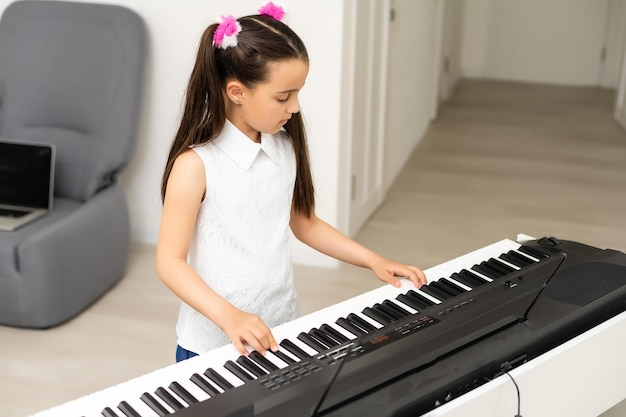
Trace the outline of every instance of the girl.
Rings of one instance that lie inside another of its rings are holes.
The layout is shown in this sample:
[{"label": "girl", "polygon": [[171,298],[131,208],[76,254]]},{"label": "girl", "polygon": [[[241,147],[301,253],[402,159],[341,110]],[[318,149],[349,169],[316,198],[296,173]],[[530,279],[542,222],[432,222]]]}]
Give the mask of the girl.
[{"label": "girl", "polygon": [[157,272],[162,281],[182,300],[177,326],[177,361],[208,351],[231,341],[241,354],[247,354],[247,346],[264,354],[267,348],[275,351],[279,348],[269,328],[297,317],[297,309],[289,247],[289,228],[300,241],[325,254],[354,265],[370,268],[380,280],[399,287],[398,277],[408,277],[417,287],[427,282],[420,268],[397,264],[381,257],[345,236],[314,215],[314,194],[303,122],[297,96],[304,85],[309,69],[307,52],[300,38],[280,20],[284,11],[270,3],[259,10],[259,14],[239,18],[223,17],[221,23],[210,25],[203,34],[187,91],[182,119],[170,151],[162,181],[163,209],[156,255]]}]

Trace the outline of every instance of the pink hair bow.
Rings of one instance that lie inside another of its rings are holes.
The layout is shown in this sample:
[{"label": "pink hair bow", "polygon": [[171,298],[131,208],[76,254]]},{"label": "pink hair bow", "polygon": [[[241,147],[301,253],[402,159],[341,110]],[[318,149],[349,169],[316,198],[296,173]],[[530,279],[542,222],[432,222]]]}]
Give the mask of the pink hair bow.
[{"label": "pink hair bow", "polygon": [[238,43],[237,36],[241,30],[241,24],[231,15],[226,16],[221,16],[221,21],[215,31],[213,38],[213,44],[222,49],[226,49],[230,47],[235,47]]},{"label": "pink hair bow", "polygon": [[277,5],[270,1],[259,9],[258,13],[263,15],[267,15],[281,22],[284,17],[285,13],[284,9],[280,6]]}]

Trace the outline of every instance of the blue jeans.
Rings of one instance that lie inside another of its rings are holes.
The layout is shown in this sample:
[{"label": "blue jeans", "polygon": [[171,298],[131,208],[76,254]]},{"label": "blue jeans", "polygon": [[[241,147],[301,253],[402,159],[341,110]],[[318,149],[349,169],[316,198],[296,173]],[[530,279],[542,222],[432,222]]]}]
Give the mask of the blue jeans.
[{"label": "blue jeans", "polygon": [[198,354],[185,349],[177,345],[176,354],[176,362],[181,362],[181,361],[189,359],[195,356],[198,356]]}]

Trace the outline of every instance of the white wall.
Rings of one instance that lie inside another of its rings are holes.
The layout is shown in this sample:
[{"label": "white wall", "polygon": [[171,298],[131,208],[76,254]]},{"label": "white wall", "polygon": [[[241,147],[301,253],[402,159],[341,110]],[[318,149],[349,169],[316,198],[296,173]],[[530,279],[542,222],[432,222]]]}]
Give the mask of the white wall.
[{"label": "white wall", "polygon": [[441,60],[438,71],[440,75],[438,101],[442,102],[449,98],[454,92],[457,85],[461,77],[461,47],[463,28],[464,3],[457,0],[443,0],[443,9],[441,51]]},{"label": "white wall", "polygon": [[[199,38],[204,29],[222,14],[242,15],[255,13],[263,2],[258,0],[240,0],[236,2],[225,0],[202,1],[198,0],[164,1],[144,0],[105,0],[134,9],[143,17],[147,25],[149,36],[149,53],[147,71],[145,102],[137,150],[132,162],[123,174],[121,182],[127,192],[130,208],[133,240],[155,244],[157,237],[161,211],[160,192],[160,181],[167,153],[178,124],[183,95],[193,63]],[[312,166],[316,188],[317,214],[331,224],[336,224],[338,216],[338,168],[341,114],[340,108],[342,45],[343,2],[334,0],[317,0],[313,2],[282,0],[288,13],[287,22],[305,41],[310,57],[310,73],[305,87],[301,94],[301,105],[308,128]],[[326,258],[296,242],[294,257],[295,262],[313,263],[327,262]],[[0,0],[0,12],[13,1]],[[83,0],[87,2],[99,2],[96,0]]]},{"label": "white wall", "polygon": [[[620,71],[621,60],[617,59],[621,49],[622,36],[626,23],[617,16],[625,4],[625,0],[605,0],[599,1],[577,0],[530,0],[522,2],[514,0],[464,0],[462,55],[462,71],[464,76],[470,78],[486,78],[571,85],[585,85],[617,88]],[[602,46],[606,46],[606,60],[603,66],[600,60]]]},{"label": "white wall", "polygon": [[482,78],[486,76],[487,70],[487,62],[489,39],[489,30],[491,15],[491,4],[492,0],[464,0],[462,23],[461,50],[461,72],[463,77],[472,78]]},{"label": "white wall", "polygon": [[[616,42],[621,45],[621,52],[616,60],[618,62],[622,62],[621,72],[619,76],[619,86],[616,99],[615,118],[626,130],[626,27],[622,27],[621,33],[619,34],[621,42]],[[618,17],[622,22],[626,21],[626,0],[616,0],[621,2],[619,10]]]},{"label": "white wall", "polygon": [[385,188],[389,187],[421,139],[435,113],[438,81],[435,72],[436,66],[433,61],[437,55],[437,0],[394,0],[391,5],[396,9],[395,20],[391,22],[389,37],[388,67],[387,114],[385,125],[384,172],[383,179]]},{"label": "white wall", "polygon": [[626,129],[626,45],[625,43],[623,54],[623,64],[620,82],[620,86],[618,92],[616,102],[615,117],[619,124]]}]

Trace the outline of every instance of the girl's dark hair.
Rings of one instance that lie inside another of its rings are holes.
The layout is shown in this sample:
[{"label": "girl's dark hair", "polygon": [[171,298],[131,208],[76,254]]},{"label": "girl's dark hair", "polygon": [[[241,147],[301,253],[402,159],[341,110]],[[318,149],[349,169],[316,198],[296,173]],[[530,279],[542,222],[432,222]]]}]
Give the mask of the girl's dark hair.
[{"label": "girl's dark hair", "polygon": [[[169,153],[161,184],[161,196],[164,200],[168,181],[175,159],[193,145],[203,144],[215,139],[224,127],[226,118],[225,103],[225,86],[227,80],[236,79],[248,88],[252,88],[268,79],[269,64],[279,61],[298,59],[308,62],[308,55],[302,40],[288,26],[273,18],[265,15],[252,15],[237,19],[242,28],[237,38],[237,46],[224,49],[213,46],[213,35],[217,27],[217,23],[209,26],[202,35],[195,64],[191,74],[185,97],[184,109],[180,124]],[[297,211],[309,217],[314,209],[314,191],[310,169],[305,129],[301,114],[297,113],[283,126],[292,139],[295,153],[297,170],[294,192],[294,206]]]}]

